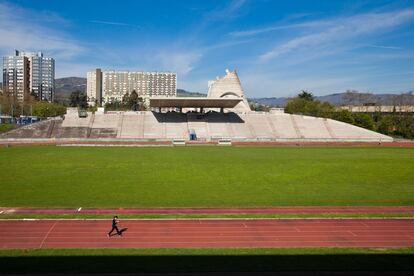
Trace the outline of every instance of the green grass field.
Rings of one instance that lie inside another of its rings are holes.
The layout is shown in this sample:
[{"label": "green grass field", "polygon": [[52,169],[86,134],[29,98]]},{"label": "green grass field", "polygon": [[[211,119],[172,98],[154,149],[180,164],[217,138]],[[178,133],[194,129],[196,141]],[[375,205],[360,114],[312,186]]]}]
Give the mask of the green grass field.
[{"label": "green grass field", "polygon": [[414,148],[354,147],[153,147],[143,148],[117,147],[111,148],[36,146],[13,146],[0,148],[0,206],[85,207],[158,207],[277,206],[300,205],[414,205]]}]

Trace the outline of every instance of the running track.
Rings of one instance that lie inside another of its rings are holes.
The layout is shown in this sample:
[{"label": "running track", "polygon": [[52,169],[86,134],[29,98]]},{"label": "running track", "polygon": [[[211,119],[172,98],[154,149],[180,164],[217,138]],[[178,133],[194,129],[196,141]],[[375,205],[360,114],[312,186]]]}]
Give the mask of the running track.
[{"label": "running track", "polygon": [[375,248],[406,247],[414,246],[414,219],[207,219],[203,220],[122,220],[119,228],[128,227],[123,236],[115,236],[108,238],[105,233],[110,229],[111,220],[0,220],[0,248],[168,248],[240,248],[257,247],[266,248],[289,247],[371,247]]}]

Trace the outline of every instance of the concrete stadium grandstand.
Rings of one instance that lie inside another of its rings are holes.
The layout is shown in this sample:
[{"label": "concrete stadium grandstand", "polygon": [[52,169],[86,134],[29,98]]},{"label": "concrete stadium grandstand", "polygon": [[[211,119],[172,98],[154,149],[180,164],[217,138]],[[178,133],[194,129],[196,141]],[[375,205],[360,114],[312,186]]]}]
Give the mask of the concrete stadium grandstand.
[{"label": "concrete stadium grandstand", "polygon": [[149,97],[150,111],[105,112],[101,109],[94,113],[87,112],[87,116],[81,116],[76,108],[68,108],[67,113],[64,117],[44,121],[16,129],[0,135],[4,139],[28,138],[33,139],[74,139],[128,141],[126,140],[149,141],[197,140],[206,142],[223,140],[234,141],[276,141],[286,142],[309,141],[332,142],[392,142],[393,138],[379,133],[330,119],[298,115],[286,114],[279,110],[268,112],[257,112],[251,111],[236,71],[226,70],[226,75],[209,82],[208,96],[204,98],[196,97]]}]

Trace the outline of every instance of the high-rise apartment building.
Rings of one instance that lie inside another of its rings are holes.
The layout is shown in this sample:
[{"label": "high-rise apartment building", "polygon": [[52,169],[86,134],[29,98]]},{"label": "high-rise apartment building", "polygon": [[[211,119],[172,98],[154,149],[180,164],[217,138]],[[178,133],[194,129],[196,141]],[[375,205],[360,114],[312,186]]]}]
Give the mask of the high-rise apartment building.
[{"label": "high-rise apartment building", "polygon": [[16,96],[19,101],[23,101],[27,95],[33,93],[39,100],[53,101],[55,89],[55,62],[53,58],[43,57],[42,53],[21,52],[16,50],[14,56],[3,57],[3,90]]},{"label": "high-rise apartment building", "polygon": [[94,71],[87,72],[87,98],[88,104],[93,105],[97,104],[96,103],[100,104],[102,100],[101,98],[102,94],[102,73],[101,69],[98,68]]},{"label": "high-rise apartment building", "polygon": [[30,82],[29,78],[30,72],[29,62],[27,57],[17,55],[13,56],[3,57],[3,93],[10,96],[14,97],[18,101],[23,101],[30,93]]},{"label": "high-rise apartment building", "polygon": [[176,73],[168,72],[142,72],[136,71],[132,72],[126,71],[101,71],[99,69],[87,73],[87,90],[88,102],[92,105],[95,101],[99,104],[103,104],[108,102],[121,101],[123,96],[127,93],[134,91],[141,97],[161,96],[172,97],[176,97],[177,79]]}]

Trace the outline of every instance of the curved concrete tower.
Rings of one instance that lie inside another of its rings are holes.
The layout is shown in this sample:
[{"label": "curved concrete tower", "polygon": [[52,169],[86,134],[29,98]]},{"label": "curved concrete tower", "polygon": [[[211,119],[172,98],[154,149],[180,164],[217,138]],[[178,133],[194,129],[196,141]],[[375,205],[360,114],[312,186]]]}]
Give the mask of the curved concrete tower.
[{"label": "curved concrete tower", "polygon": [[216,80],[209,81],[208,84],[209,89],[208,92],[208,97],[215,98],[224,98],[228,97],[235,98],[240,98],[244,99],[236,107],[231,109],[231,110],[239,112],[246,112],[251,111],[243,90],[241,83],[236,71],[231,71],[226,68],[226,75],[222,77],[217,77]]}]

